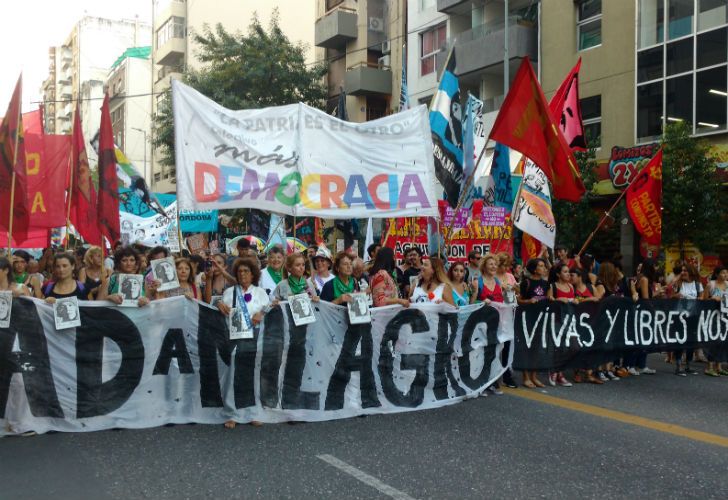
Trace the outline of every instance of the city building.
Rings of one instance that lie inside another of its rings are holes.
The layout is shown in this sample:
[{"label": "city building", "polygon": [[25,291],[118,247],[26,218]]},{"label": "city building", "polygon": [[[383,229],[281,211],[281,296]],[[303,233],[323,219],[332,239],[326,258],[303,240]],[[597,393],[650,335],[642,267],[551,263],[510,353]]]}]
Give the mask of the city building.
[{"label": "city building", "polygon": [[341,92],[345,92],[348,119],[357,123],[382,117],[397,111],[399,107],[403,55],[406,33],[407,3],[401,0],[316,0],[315,44],[323,50],[321,54],[328,67],[326,78],[328,89],[327,111],[331,113],[336,110]]},{"label": "city building", "polygon": [[151,77],[151,46],[131,47],[123,52],[113,64],[106,83],[106,90],[110,99],[110,112],[115,143],[125,154],[143,175],[148,178],[151,170],[150,165],[151,156],[149,139],[151,138],[151,109],[149,105],[149,97],[152,88]]},{"label": "city building", "polygon": [[[247,32],[253,16],[257,15],[262,25],[266,27],[277,10],[281,29],[293,43],[302,42],[308,46],[308,62],[315,62],[314,36],[314,3],[309,0],[271,0],[264,2],[252,0],[217,0],[213,1],[153,0],[153,17],[154,39],[152,56],[153,72],[153,96],[150,101],[154,114],[170,84],[170,80],[180,78],[186,68],[198,69],[203,65],[197,56],[193,33],[203,33],[205,25],[214,28],[219,23],[229,32]],[[153,150],[151,154],[152,190],[159,192],[172,192],[176,190],[175,179],[176,167],[163,165],[158,161],[159,155]]]},{"label": "city building", "polygon": [[[49,49],[49,75],[42,85],[41,90],[44,97],[44,112],[47,133],[66,134],[71,133],[73,115],[77,101],[80,97],[81,122],[87,142],[99,128],[101,103],[103,98],[104,84],[112,66],[119,56],[129,47],[143,46],[151,44],[151,25],[135,20],[114,20],[89,16],[85,16],[77,22],[62,45]],[[96,155],[92,148],[87,144],[89,159],[94,163]]]}]

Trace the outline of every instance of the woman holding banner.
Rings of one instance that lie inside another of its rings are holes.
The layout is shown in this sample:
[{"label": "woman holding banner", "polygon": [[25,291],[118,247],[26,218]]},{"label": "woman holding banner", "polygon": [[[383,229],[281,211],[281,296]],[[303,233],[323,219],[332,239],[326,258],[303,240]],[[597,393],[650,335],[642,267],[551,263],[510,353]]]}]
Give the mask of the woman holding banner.
[{"label": "woman holding banner", "polygon": [[[717,266],[714,271],[715,280],[711,282],[709,287],[705,291],[703,299],[716,301],[720,303],[728,296],[728,268]],[[721,361],[713,361],[714,358],[708,350],[708,358],[709,362],[708,369],[704,371],[706,375],[715,377],[720,376],[728,376],[728,370],[723,369]]]},{"label": "woman holding banner", "polygon": [[371,283],[371,287],[374,307],[379,307],[389,305],[398,304],[409,308],[410,300],[399,297],[399,289],[395,280],[396,274],[396,267],[393,249],[386,247],[382,247],[377,253],[374,262],[370,271]]},{"label": "woman holding banner", "polygon": [[454,302],[452,288],[444,269],[443,261],[439,258],[435,257],[431,257],[423,262],[419,281],[416,287],[411,291],[410,298],[410,303],[429,303],[438,304],[444,302],[454,306]]},{"label": "woman holding banner", "polygon": [[495,302],[504,303],[505,300],[501,281],[497,278],[498,262],[495,255],[488,253],[481,259],[479,271],[481,276],[477,279],[477,302]]},{"label": "woman holding banner", "polygon": [[14,282],[13,275],[13,270],[9,260],[4,257],[0,257],[0,291],[12,291],[13,297],[26,296],[30,296],[31,294],[29,289],[21,283]]},{"label": "woman holding banner", "polygon": [[288,256],[286,260],[286,278],[281,280],[273,291],[273,302],[284,301],[288,300],[289,296],[307,293],[313,302],[317,302],[319,298],[315,290],[305,277],[307,259],[302,253],[293,253]]},{"label": "woman holding banner", "polygon": [[224,256],[220,254],[216,254],[206,261],[206,267],[204,272],[205,276],[205,280],[202,288],[205,303],[212,303],[212,296],[221,296],[228,287],[232,286],[233,282],[228,277],[225,267],[225,260]]},{"label": "woman holding banner", "polygon": [[259,285],[262,288],[272,297],[273,292],[282,279],[283,267],[285,258],[282,247],[274,246],[268,251],[267,258],[267,265],[261,272],[261,277]]},{"label": "woman holding banner", "polygon": [[84,285],[90,296],[95,296],[98,288],[101,284],[104,277],[108,277],[111,271],[103,267],[103,260],[102,251],[99,246],[91,246],[86,252],[83,258],[84,267],[79,271],[79,279]]},{"label": "woman holding banner", "polygon": [[[529,276],[524,276],[521,282],[520,296],[518,300],[518,305],[532,304],[547,298],[547,292],[549,288],[549,284],[546,278],[548,271],[545,259],[540,258],[535,258],[528,261],[526,265],[526,270]],[[539,380],[535,371],[523,371],[523,385],[528,388],[533,388],[537,387],[542,388],[546,386]]]},{"label": "woman holding banner", "polygon": [[[121,293],[119,280],[120,274],[138,274],[139,256],[138,252],[132,247],[119,247],[114,256],[114,272],[109,276],[104,278],[98,289],[97,300],[108,300],[118,305],[124,303],[124,294]],[[146,289],[142,289],[136,304],[140,307],[146,306],[149,302],[146,296]],[[157,292],[154,284],[149,286],[149,294]]]},{"label": "woman holding banner", "polygon": [[76,281],[74,277],[75,265],[75,259],[72,254],[64,253],[59,253],[54,256],[53,262],[54,276],[55,280],[47,282],[42,290],[46,303],[52,304],[59,298],[75,297],[79,300],[88,300],[88,292],[80,281]]},{"label": "woman holding banner", "polygon": [[352,277],[353,267],[353,260],[351,255],[345,252],[339,252],[334,259],[333,266],[335,278],[323,286],[320,296],[321,300],[340,305],[351,302],[352,298],[351,294],[360,291],[358,281]]},{"label": "woman holding banner", "polygon": [[331,257],[331,253],[322,243],[313,258],[314,271],[311,277],[312,282],[318,294],[320,294],[325,284],[334,279],[334,276],[331,272],[331,268],[333,264]]},{"label": "woman holding banner", "polygon": [[197,300],[201,297],[201,293],[195,281],[195,277],[191,261],[187,258],[182,257],[175,259],[175,265],[179,286],[172,289],[155,293],[154,299],[168,298],[183,295],[188,298]]},{"label": "woman holding banner", "polygon": [[[703,297],[704,292],[697,269],[691,264],[683,264],[675,267],[673,274],[678,277],[670,286],[668,296],[674,299],[697,300]],[[693,349],[675,351],[675,375],[684,377],[688,374],[697,374],[697,371],[691,369],[690,364],[693,354]],[[685,367],[681,368],[681,361],[683,353],[685,354]]]},{"label": "woman holding banner", "polygon": [[[552,269],[552,281],[547,293],[547,299],[571,304],[576,303],[576,297],[574,289],[571,283],[571,279],[569,266],[563,261],[559,261]],[[572,383],[568,381],[562,371],[549,373],[549,382],[551,386],[559,385],[565,387],[571,387]]]},{"label": "woman holding banner", "polygon": [[458,307],[462,307],[475,301],[475,296],[472,292],[477,283],[477,279],[472,280],[472,284],[465,281],[466,271],[465,265],[461,262],[456,262],[451,265],[447,275],[452,285],[452,293],[455,305]]}]

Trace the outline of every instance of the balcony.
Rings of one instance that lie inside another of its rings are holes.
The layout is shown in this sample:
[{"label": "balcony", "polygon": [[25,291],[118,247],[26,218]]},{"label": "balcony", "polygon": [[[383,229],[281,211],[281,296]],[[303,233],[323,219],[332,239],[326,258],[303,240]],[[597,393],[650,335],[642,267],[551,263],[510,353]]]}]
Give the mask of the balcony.
[{"label": "balcony", "polygon": [[390,67],[363,62],[348,68],[345,75],[345,90],[349,95],[360,96],[373,95],[380,94],[391,95],[392,91],[392,73]]},{"label": "balcony", "polygon": [[61,65],[63,69],[67,68],[71,65],[73,58],[72,52],[70,48],[63,46],[61,50]]},{"label": "balcony", "polygon": [[155,31],[163,24],[169,20],[172,16],[187,17],[187,7],[184,0],[166,0],[157,2],[155,6],[154,21],[154,29]]},{"label": "balcony", "polygon": [[471,10],[471,0],[437,0],[437,11],[440,12],[450,14],[464,14]]},{"label": "balcony", "polygon": [[[503,54],[503,42],[505,25],[502,21],[495,23],[488,23],[460,33],[447,42],[450,47],[454,40],[457,63],[456,71],[458,76],[464,76],[486,72],[502,74]],[[510,68],[515,72],[521,59],[528,55],[535,62],[538,58],[538,29],[532,22],[514,17],[509,18],[508,40]],[[437,64],[438,72],[442,71],[448,51],[444,50],[437,56]]]},{"label": "balcony", "polygon": [[330,11],[322,17],[317,20],[315,24],[315,46],[333,49],[339,49],[344,47],[349,40],[353,40],[357,38],[358,34],[357,22],[358,18],[356,10],[343,7],[337,7]]},{"label": "balcony", "polygon": [[157,49],[156,54],[156,64],[171,66],[175,66],[181,63],[184,57],[186,50],[186,43],[185,38],[173,37],[170,38]]}]

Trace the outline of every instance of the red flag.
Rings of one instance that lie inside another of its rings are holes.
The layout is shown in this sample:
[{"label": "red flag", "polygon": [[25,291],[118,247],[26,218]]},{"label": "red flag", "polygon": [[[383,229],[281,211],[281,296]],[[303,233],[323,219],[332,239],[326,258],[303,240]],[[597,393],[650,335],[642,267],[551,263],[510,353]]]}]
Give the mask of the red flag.
[{"label": "red flag", "polygon": [[660,245],[661,239],[662,187],[662,148],[657,153],[633,180],[626,190],[626,202],[629,213],[637,230],[648,244],[655,245]]},{"label": "red flag", "polygon": [[581,57],[561,85],[549,103],[549,107],[554,120],[563,134],[567,143],[572,150],[585,151],[587,147],[584,135],[578,89],[578,84],[579,72],[581,64]]},{"label": "red flag", "polygon": [[119,209],[118,180],[116,169],[116,158],[113,133],[109,107],[109,98],[107,93],[104,99],[101,109],[101,119],[99,137],[99,150],[98,173],[99,180],[98,213],[99,223],[101,234],[108,239],[111,244],[121,239]]},{"label": "red flag", "polygon": [[34,111],[23,113],[23,118],[24,130],[25,134],[33,134],[44,135],[43,116],[42,112],[43,108],[41,107]]},{"label": "red flag", "polygon": [[31,220],[30,229],[61,227],[65,225],[66,211],[58,207],[65,207],[65,194],[67,186],[71,136],[67,135],[41,135],[28,133],[25,137],[27,183],[28,202]]},{"label": "red flag", "polygon": [[18,80],[6,113],[0,125],[0,227],[5,228],[10,232],[10,214],[13,213],[12,230],[12,235],[15,240],[22,241],[26,239],[29,224],[30,214],[28,209],[26,167],[23,125],[21,112],[22,78],[22,73]]},{"label": "red flag", "polygon": [[92,178],[81,127],[79,106],[77,105],[74,121],[72,143],[70,192],[70,221],[86,242],[95,245],[101,245],[101,233],[99,229],[97,210],[97,195]]},{"label": "red flag", "polygon": [[524,232],[522,237],[521,252],[521,258],[524,265],[531,259],[538,257],[541,254],[543,246],[540,241],[529,234]]},{"label": "red flag", "polygon": [[563,135],[554,122],[542,90],[536,78],[528,57],[521,64],[508,94],[497,117],[489,138],[506,145],[525,155],[543,170],[554,186],[554,198],[576,201],[580,199],[585,190],[576,161]]}]

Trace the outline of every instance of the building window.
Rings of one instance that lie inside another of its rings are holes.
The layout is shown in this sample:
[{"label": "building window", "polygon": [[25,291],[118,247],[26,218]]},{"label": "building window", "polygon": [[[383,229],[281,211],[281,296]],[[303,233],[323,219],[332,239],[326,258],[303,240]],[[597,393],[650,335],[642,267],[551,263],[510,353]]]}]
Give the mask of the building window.
[{"label": "building window", "polygon": [[639,0],[639,9],[638,32],[639,48],[648,47],[664,41],[664,0]]},{"label": "building window", "polygon": [[662,132],[663,103],[663,81],[657,82],[637,87],[637,138],[638,142],[646,142],[657,139],[661,136]]},{"label": "building window", "polygon": [[671,76],[693,70],[693,38],[691,37],[676,42],[668,43],[666,47],[666,76]]},{"label": "building window", "polygon": [[446,41],[446,26],[443,22],[443,24],[424,32],[420,36],[420,75],[423,76],[434,72],[436,68],[436,55],[440,50]]},{"label": "building window", "polygon": [[693,26],[694,0],[668,0],[668,39],[674,39],[689,35],[693,32]]},{"label": "building window", "polygon": [[692,123],[693,93],[693,74],[667,79],[665,87],[666,115],[667,122],[685,122]]},{"label": "building window", "polygon": [[696,68],[704,68],[728,62],[728,28],[722,28],[697,35],[697,48],[696,53],[697,57]]},{"label": "building window", "polygon": [[698,18],[697,27],[698,31],[702,31],[726,24],[728,21],[728,3],[724,0],[698,0]]},{"label": "building window", "polygon": [[161,181],[161,173],[157,172],[158,173],[154,173],[154,182],[158,182]]},{"label": "building window", "polygon": [[695,112],[696,132],[710,132],[727,129],[727,117],[728,86],[726,66],[696,72],[696,107]]},{"label": "building window", "polygon": [[581,51],[590,48],[601,45],[602,0],[583,0],[578,4],[577,27],[577,33],[578,45],[577,50]]},{"label": "building window", "polygon": [[580,99],[580,105],[585,138],[589,147],[601,148],[601,124],[602,120],[601,113],[601,95]]},{"label": "building window", "polygon": [[328,11],[341,4],[345,0],[326,0],[326,11]]},{"label": "building window", "polygon": [[173,16],[161,26],[157,32],[157,48],[161,47],[168,41],[173,38],[185,38],[185,18],[177,16]]}]

